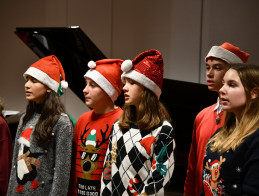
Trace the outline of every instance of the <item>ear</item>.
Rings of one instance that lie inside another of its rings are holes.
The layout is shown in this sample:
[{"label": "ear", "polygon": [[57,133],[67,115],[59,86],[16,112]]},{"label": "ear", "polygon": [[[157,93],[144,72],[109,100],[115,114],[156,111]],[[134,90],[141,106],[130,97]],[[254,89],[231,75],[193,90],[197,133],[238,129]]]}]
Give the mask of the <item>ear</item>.
[{"label": "ear", "polygon": [[51,89],[47,89],[47,93],[50,93],[51,91]]},{"label": "ear", "polygon": [[259,88],[257,87],[253,89],[252,88],[251,95],[251,99],[254,99],[258,97],[259,93]]}]

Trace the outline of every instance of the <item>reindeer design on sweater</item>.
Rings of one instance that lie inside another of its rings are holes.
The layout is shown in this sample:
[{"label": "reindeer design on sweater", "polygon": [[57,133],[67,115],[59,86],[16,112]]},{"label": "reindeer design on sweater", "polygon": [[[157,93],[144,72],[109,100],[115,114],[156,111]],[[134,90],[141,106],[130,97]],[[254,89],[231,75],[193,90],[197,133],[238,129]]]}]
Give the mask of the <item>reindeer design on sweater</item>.
[{"label": "reindeer design on sweater", "polygon": [[109,127],[108,123],[106,126],[106,130],[104,132],[101,128],[100,132],[102,137],[101,141],[98,139],[96,142],[96,130],[92,129],[90,133],[87,137],[87,139],[85,136],[88,131],[89,133],[90,128],[87,128],[89,123],[88,123],[80,137],[81,142],[80,147],[81,147],[85,150],[80,152],[81,156],[80,165],[82,169],[83,174],[82,177],[83,179],[92,180],[91,174],[97,169],[98,165],[98,160],[100,156],[98,152],[102,150],[102,148],[100,148],[105,142],[109,140],[109,134],[107,137],[106,134],[108,131]]},{"label": "reindeer design on sweater", "polygon": [[221,195],[224,191],[224,190],[219,184],[224,180],[220,179],[219,180],[220,175],[220,171],[222,163],[226,161],[226,158],[222,158],[222,156],[220,156],[220,160],[215,159],[214,161],[208,160],[208,162],[206,162],[206,164],[205,168],[210,171],[210,175],[205,177],[205,180],[203,180],[204,189],[205,193],[205,195],[214,195],[214,193],[218,193],[215,195]]}]

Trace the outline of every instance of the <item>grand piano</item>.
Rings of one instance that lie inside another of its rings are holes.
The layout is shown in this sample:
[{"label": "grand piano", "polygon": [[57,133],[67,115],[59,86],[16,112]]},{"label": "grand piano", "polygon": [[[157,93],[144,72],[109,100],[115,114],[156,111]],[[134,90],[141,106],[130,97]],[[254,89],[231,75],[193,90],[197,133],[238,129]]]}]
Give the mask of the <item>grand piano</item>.
[{"label": "grand piano", "polygon": [[[63,65],[66,75],[66,80],[68,81],[70,89],[84,102],[84,97],[82,91],[85,85],[85,82],[83,76],[88,69],[87,65],[88,61],[92,60],[96,61],[100,59],[106,58],[105,56],[91,40],[81,29],[79,26],[69,26],[71,27],[33,28],[29,27],[25,28],[16,28],[15,34],[40,58],[53,54],[56,55]],[[190,147],[192,134],[193,122],[198,112],[205,107],[214,103],[218,95],[209,91],[205,85],[168,79],[164,79],[162,92],[167,92],[162,94],[160,100],[167,108],[172,118],[173,126],[176,133],[176,157],[175,168],[168,191],[171,192],[183,193],[184,182],[186,175],[186,171],[188,160],[188,155]],[[123,93],[122,93],[116,102],[117,105],[121,106],[124,104]]]}]

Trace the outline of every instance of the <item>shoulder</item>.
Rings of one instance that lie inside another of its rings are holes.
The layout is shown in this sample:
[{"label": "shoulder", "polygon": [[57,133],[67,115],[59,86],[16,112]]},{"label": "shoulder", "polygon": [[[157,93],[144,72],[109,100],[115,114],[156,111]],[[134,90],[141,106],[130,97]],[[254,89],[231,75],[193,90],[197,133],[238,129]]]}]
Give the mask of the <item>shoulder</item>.
[{"label": "shoulder", "polygon": [[113,122],[113,124],[115,120],[116,120],[122,115],[123,111],[120,107],[116,106],[118,107],[110,112],[103,114],[102,117],[106,119],[111,119]]},{"label": "shoulder", "polygon": [[19,121],[21,122],[23,119],[26,113],[23,113],[21,116]]},{"label": "shoulder", "polygon": [[161,148],[164,146],[162,145],[174,144],[169,146],[174,147],[175,147],[175,132],[172,126],[168,121],[164,121],[161,126],[157,129],[157,132],[151,134],[158,137],[156,142],[158,146],[156,146]]},{"label": "shoulder", "polygon": [[214,111],[213,110],[217,105],[217,103],[214,104],[203,109],[199,112],[197,116],[200,115],[204,114],[210,111]]},{"label": "shoulder", "polygon": [[68,114],[64,113],[61,113],[59,120],[61,122],[71,122],[69,117]]},{"label": "shoulder", "polygon": [[7,124],[5,120],[0,116],[0,126],[3,127],[7,127]]},{"label": "shoulder", "polygon": [[257,128],[257,130],[246,138],[245,141],[245,143],[247,143],[249,147],[253,148],[254,147],[258,148],[259,151],[258,144],[259,146],[259,128]]},{"label": "shoulder", "polygon": [[86,118],[88,118],[92,115],[93,111],[93,110],[86,112],[81,115],[78,119],[78,121],[83,120]]},{"label": "shoulder", "polygon": [[119,119],[116,119],[114,122],[114,126],[116,124],[118,127],[119,121]]},{"label": "shoulder", "polygon": [[119,107],[118,107],[114,110],[113,117],[115,120],[116,122],[118,118],[123,114],[123,110]]},{"label": "shoulder", "polygon": [[166,120],[164,121],[163,122],[161,126],[162,128],[167,129],[173,129],[172,125],[171,124],[171,123]]},{"label": "shoulder", "polygon": [[122,114],[123,112],[123,111],[118,105],[116,109],[115,108],[116,113]]},{"label": "shoulder", "polygon": [[213,113],[214,108],[217,106],[217,103],[214,104],[203,109],[197,114],[196,119],[203,118],[205,114],[209,113],[209,112]]},{"label": "shoulder", "polygon": [[259,147],[258,149],[259,143],[259,129],[258,127],[256,131],[255,131],[246,138],[244,140],[236,149],[235,151],[238,152],[235,154],[239,154],[239,155],[243,153],[245,154],[245,157],[242,158],[246,158],[244,159],[248,160],[253,157],[257,157],[257,160],[259,160]]},{"label": "shoulder", "polygon": [[119,119],[118,119],[114,122],[113,127],[113,129],[118,130],[120,130],[119,125]]},{"label": "shoulder", "polygon": [[161,129],[160,134],[162,134],[169,135],[173,137],[175,133],[173,128],[171,124],[167,121],[164,121],[161,126]]},{"label": "shoulder", "polygon": [[59,129],[57,130],[63,130],[61,129],[66,130],[64,129],[68,130],[72,130],[72,128],[73,126],[71,121],[68,115],[69,114],[61,113],[60,117],[58,121],[59,122],[57,122],[55,127]]},{"label": "shoulder", "polygon": [[10,133],[9,128],[5,120],[1,117],[0,118],[0,130],[1,128],[0,133],[0,139],[3,140],[9,137],[10,137]]}]

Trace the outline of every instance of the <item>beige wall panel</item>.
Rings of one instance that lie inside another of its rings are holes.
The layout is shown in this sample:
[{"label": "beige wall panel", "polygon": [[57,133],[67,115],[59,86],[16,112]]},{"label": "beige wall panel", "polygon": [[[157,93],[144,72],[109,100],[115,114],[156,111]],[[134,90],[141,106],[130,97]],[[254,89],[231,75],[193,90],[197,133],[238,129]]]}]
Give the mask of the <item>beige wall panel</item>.
[{"label": "beige wall panel", "polygon": [[200,21],[201,5],[200,1],[184,0],[168,0],[158,1],[154,0],[146,1],[141,1],[137,0],[127,1],[114,0],[113,15],[112,48],[112,52],[113,56],[132,59],[141,52],[150,49],[156,49],[162,52],[165,65],[165,78],[188,81],[194,82],[198,82],[199,68],[200,35]]},{"label": "beige wall panel", "polygon": [[86,34],[96,45],[104,54],[107,58],[111,58],[111,30],[112,32],[111,26],[112,20],[111,16],[112,8],[112,0],[100,0],[96,1],[92,0],[68,0],[68,13],[67,18],[69,26],[74,25],[80,26],[81,28]]},{"label": "beige wall panel", "polygon": [[221,0],[216,1],[212,0],[205,0],[203,7],[203,18],[202,39],[201,72],[201,78],[200,83],[206,83],[204,58],[207,54],[210,49],[213,45],[220,45],[226,41],[231,43],[239,47],[240,49],[250,53],[250,57],[247,63],[253,63],[259,65],[259,22],[258,24],[259,14],[258,10],[259,4],[259,0],[250,0],[246,1],[240,0],[227,0],[229,1]]},{"label": "beige wall panel", "polygon": [[18,110],[20,111],[24,109],[27,103],[25,99],[24,90],[24,80],[22,75],[28,66],[39,58],[14,34],[14,33],[16,27],[41,26],[45,24],[45,3],[41,1],[37,1],[29,0],[25,2],[17,0],[12,1],[4,0],[0,0],[0,23],[1,29],[0,44],[0,56],[1,60],[0,71],[1,76],[0,79],[0,96],[3,97],[6,105],[6,109],[13,110]]}]

